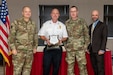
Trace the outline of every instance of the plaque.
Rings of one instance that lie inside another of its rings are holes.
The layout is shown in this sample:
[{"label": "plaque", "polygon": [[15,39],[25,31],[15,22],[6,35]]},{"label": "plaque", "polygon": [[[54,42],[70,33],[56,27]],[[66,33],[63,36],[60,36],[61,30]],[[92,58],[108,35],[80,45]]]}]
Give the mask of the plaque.
[{"label": "plaque", "polygon": [[58,37],[58,35],[50,35],[50,43],[54,45],[58,43],[59,42]]}]

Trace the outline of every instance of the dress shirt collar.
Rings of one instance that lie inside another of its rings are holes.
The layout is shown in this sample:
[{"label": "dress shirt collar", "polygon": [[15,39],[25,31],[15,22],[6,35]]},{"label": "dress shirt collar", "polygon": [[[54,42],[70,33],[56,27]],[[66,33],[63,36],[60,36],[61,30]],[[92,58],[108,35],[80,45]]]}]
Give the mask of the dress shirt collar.
[{"label": "dress shirt collar", "polygon": [[50,23],[52,24],[59,24],[58,20],[56,23],[54,23],[51,19]]},{"label": "dress shirt collar", "polygon": [[93,22],[95,26],[96,26],[99,21],[100,20],[95,20],[97,21]]}]

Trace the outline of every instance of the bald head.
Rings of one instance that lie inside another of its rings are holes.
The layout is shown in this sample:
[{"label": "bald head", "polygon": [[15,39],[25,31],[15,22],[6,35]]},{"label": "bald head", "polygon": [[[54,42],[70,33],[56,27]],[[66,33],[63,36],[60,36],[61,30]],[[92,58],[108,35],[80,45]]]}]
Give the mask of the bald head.
[{"label": "bald head", "polygon": [[22,14],[24,18],[28,18],[28,20],[31,16],[31,10],[29,6],[24,6],[22,9]]},{"label": "bald head", "polygon": [[59,10],[57,8],[53,8],[55,9],[52,9],[51,13],[51,17],[53,22],[57,22],[58,19],[60,15]]},{"label": "bald head", "polygon": [[53,8],[51,12],[52,13],[55,11],[59,13],[59,10],[57,8]]},{"label": "bald head", "polygon": [[31,10],[29,6],[23,6],[22,11],[24,11],[26,9],[30,9]]},{"label": "bald head", "polygon": [[99,14],[98,10],[93,10],[91,14],[92,18],[93,21],[97,21],[99,18]]}]

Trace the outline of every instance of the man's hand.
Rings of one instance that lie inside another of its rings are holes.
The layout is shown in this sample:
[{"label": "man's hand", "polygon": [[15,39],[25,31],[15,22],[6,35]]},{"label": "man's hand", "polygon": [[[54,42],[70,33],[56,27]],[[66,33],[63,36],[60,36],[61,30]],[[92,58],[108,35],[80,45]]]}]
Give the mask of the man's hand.
[{"label": "man's hand", "polygon": [[89,50],[84,50],[89,54],[90,54]]},{"label": "man's hand", "polygon": [[51,45],[50,40],[46,40],[47,45],[50,46]]},{"label": "man's hand", "polygon": [[101,55],[105,53],[105,51],[103,50],[99,50],[98,53],[98,55]]},{"label": "man's hand", "polygon": [[58,43],[54,44],[57,45],[61,45],[62,43],[61,39],[60,41],[59,39]]},{"label": "man's hand", "polygon": [[33,49],[33,53],[36,53],[37,51],[37,49]]},{"label": "man's hand", "polygon": [[12,54],[15,55],[17,55],[17,50],[12,50]]},{"label": "man's hand", "polygon": [[61,45],[62,44],[62,40],[59,40],[59,43],[57,44]]}]

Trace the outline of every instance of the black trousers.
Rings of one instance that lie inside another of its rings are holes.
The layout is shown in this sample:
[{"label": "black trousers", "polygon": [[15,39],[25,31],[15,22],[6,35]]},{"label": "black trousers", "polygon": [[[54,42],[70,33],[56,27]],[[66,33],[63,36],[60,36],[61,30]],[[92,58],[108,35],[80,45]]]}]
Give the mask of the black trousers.
[{"label": "black trousers", "polygon": [[47,50],[45,46],[44,51],[43,64],[43,75],[49,75],[50,71],[51,65],[53,66],[53,70],[52,75],[58,75],[60,65],[62,56],[62,47],[61,47],[58,49],[51,50]]},{"label": "black trousers", "polygon": [[94,75],[105,75],[104,66],[104,54],[100,55],[97,54],[99,53],[96,53],[90,52],[90,56],[92,64],[94,71]]}]

